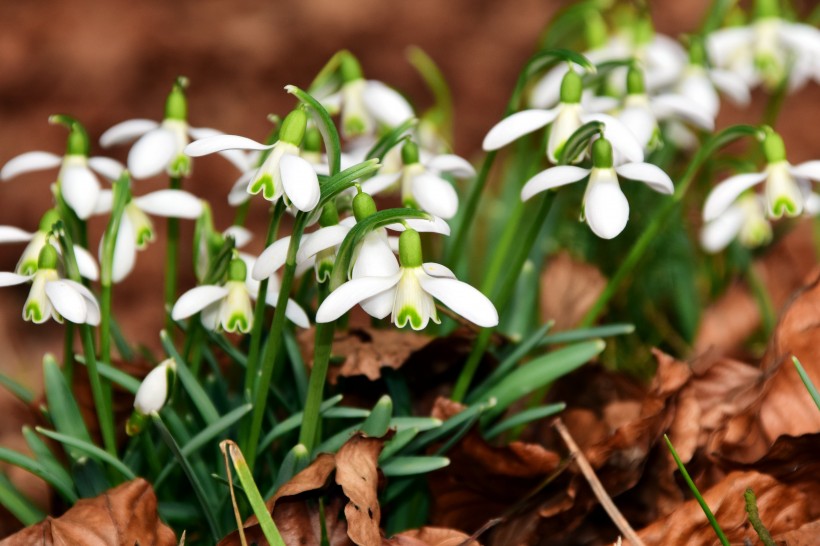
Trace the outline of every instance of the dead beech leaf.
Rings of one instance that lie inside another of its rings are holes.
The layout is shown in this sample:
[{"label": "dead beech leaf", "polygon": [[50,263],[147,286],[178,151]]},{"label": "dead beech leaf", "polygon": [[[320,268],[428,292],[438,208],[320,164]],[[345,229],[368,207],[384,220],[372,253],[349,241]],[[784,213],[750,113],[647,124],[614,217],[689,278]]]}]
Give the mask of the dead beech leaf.
[{"label": "dead beech leaf", "polygon": [[390,539],[384,541],[382,546],[481,546],[476,540],[469,540],[469,535],[457,530],[445,528],[425,526],[419,529],[406,531],[398,534]]},{"label": "dead beech leaf", "polygon": [[58,519],[50,517],[11,536],[0,542],[1,546],[32,546],[36,545],[51,546],[74,544],[86,546],[132,546],[136,544],[163,546],[177,546],[175,533],[160,521],[157,512],[157,500],[153,490],[146,480],[139,478],[120,485],[93,499],[82,499]]},{"label": "dead beech leaf", "polygon": [[[701,492],[730,542],[742,544],[747,540],[756,545],[758,539],[754,530],[748,522],[743,494],[747,488],[751,488],[757,497],[760,517],[769,530],[774,535],[790,531],[810,522],[810,504],[816,501],[795,488],[786,485],[767,475],[755,472],[733,472],[711,488]],[[680,546],[709,545],[716,543],[714,532],[696,499],[691,499],[680,506],[670,514],[641,530],[638,534],[647,545]]]},{"label": "dead beech leaf", "polygon": [[607,281],[597,268],[587,263],[575,259],[566,251],[562,251],[550,259],[540,278],[540,309],[542,321],[555,320],[554,330],[564,330],[575,326],[594,303],[606,285]]},{"label": "dead beech leaf", "polygon": [[[340,377],[364,376],[373,381],[381,378],[381,369],[385,367],[394,369],[398,369],[407,361],[411,354],[428,344],[432,340],[424,335],[393,329],[353,328],[345,332],[336,332],[331,354],[345,357],[340,366],[331,366],[328,371],[328,380],[334,385]],[[312,367],[312,361],[315,327],[299,333],[299,341],[306,363]]]},{"label": "dead beech leaf", "polygon": [[378,487],[379,477],[377,464],[378,458],[383,446],[383,440],[376,438],[368,438],[358,433],[342,446],[336,455],[336,483],[341,486],[345,495],[349,500],[344,511],[348,524],[347,534],[354,543],[360,546],[377,546],[381,545],[380,523],[381,513],[378,501]]},{"label": "dead beech leaf", "polygon": [[777,544],[781,544],[791,546],[816,546],[820,532],[820,520],[805,524],[796,529],[779,534],[773,537]]}]

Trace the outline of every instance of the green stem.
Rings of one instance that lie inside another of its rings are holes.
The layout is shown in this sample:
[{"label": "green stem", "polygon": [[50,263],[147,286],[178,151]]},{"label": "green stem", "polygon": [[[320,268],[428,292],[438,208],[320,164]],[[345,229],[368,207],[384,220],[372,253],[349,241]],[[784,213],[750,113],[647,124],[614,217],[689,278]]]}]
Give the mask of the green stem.
[{"label": "green stem", "polygon": [[488,176],[498,152],[493,151],[486,154],[478,175],[470,187],[469,192],[464,205],[463,212],[457,225],[453,231],[454,235],[451,240],[449,257],[445,260],[455,267],[460,262],[465,245],[464,239],[469,231],[472,223],[477,211],[481,195],[486,184]]},{"label": "green stem", "polygon": [[238,226],[244,226],[249,211],[251,200],[249,199],[237,207],[233,225]]},{"label": "green stem", "polygon": [[[177,269],[179,244],[179,219],[170,217],[167,220],[167,236],[165,272],[165,282],[164,299],[167,312],[166,321],[166,330],[170,333],[174,331],[174,327],[173,321],[170,315],[170,310],[173,306],[176,300],[178,268]],[[170,177],[169,185],[170,189],[181,189],[181,177]]]},{"label": "green stem", "polygon": [[98,370],[94,347],[93,333],[91,327],[85,323],[80,326],[81,335],[92,394],[101,431],[104,446],[107,452],[116,458],[116,442],[114,429],[112,405],[110,395],[110,390],[104,387]]},{"label": "green stem", "polygon": [[766,546],[776,546],[776,543],[760,518],[755,494],[751,488],[747,488],[744,494],[747,515],[749,520],[761,541]]},{"label": "green stem", "polygon": [[112,296],[112,286],[109,284],[103,284],[101,287],[100,304],[101,308],[101,318],[99,335],[100,349],[100,357],[102,361],[107,364],[111,364],[111,318]]},{"label": "green stem", "polygon": [[674,195],[659,207],[649,223],[609,281],[601,294],[579,324],[579,328],[589,327],[593,324],[624,281],[631,276],[633,270],[669,220],[675,216],[674,212],[684,197],[695,176],[706,159],[719,148],[743,136],[756,136],[759,128],[751,126],[740,125],[728,128],[714,135],[705,143],[701,147],[693,158],[678,184]]},{"label": "green stem", "polygon": [[[267,294],[269,279],[265,278],[260,282],[258,291],[250,340],[245,381],[245,392],[253,392],[254,379],[257,377],[259,363],[261,340],[266,308],[265,301]],[[275,205],[267,233],[265,243],[265,249],[275,240],[282,215],[285,209],[284,201],[280,200]]]},{"label": "green stem", "polygon": [[749,259],[746,269],[746,277],[753,294],[761,315],[765,338],[770,339],[776,324],[776,316],[772,302],[765,285],[758,275],[755,271],[753,262]]},{"label": "green stem", "polygon": [[64,345],[63,372],[65,378],[68,384],[71,384],[73,378],[74,362],[74,324],[69,322],[65,322]]},{"label": "green stem", "polygon": [[[268,337],[261,367],[258,373],[258,380],[254,386],[254,404],[252,418],[248,437],[243,452],[247,454],[247,461],[250,468],[254,468],[258,445],[265,412],[266,401],[277,356],[282,343],[282,334],[285,324],[285,312],[290,291],[295,274],[296,264],[296,256],[301,238],[308,218],[308,214],[300,212],[297,216],[289,246],[278,298],[270,331]],[[258,303],[264,306],[264,301]]]},{"label": "green stem", "polygon": [[[318,438],[320,415],[320,406],[322,402],[325,384],[331,353],[335,327],[335,322],[328,323],[317,323],[315,327],[315,338],[314,361],[311,370],[299,439],[299,443],[304,445],[309,453],[312,452]],[[327,282],[319,283],[319,305],[329,292]]]}]

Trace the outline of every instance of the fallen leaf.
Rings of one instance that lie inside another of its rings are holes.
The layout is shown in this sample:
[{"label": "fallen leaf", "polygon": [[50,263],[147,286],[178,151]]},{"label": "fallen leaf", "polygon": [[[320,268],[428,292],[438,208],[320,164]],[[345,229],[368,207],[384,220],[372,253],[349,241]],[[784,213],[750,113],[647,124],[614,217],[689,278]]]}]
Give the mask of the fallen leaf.
[{"label": "fallen leaf", "polygon": [[380,522],[381,514],[378,499],[378,489],[379,477],[377,465],[378,458],[383,446],[383,440],[376,438],[368,438],[359,434],[351,438],[341,447],[336,455],[336,482],[342,489],[349,501],[344,511],[348,524],[347,534],[354,543],[360,546],[377,546],[381,545]]},{"label": "fallen leaf", "polygon": [[553,257],[542,271],[540,279],[540,310],[542,322],[555,321],[554,330],[565,330],[576,325],[595,302],[607,283],[607,279],[592,265],[575,259],[566,251],[562,251]]},{"label": "fallen leaf", "polygon": [[476,540],[470,540],[469,535],[457,530],[445,528],[428,526],[415,530],[405,531],[383,542],[383,546],[481,546]]},{"label": "fallen leaf", "polygon": [[76,544],[86,546],[132,546],[136,544],[163,546],[177,546],[175,533],[158,519],[156,494],[146,480],[139,478],[120,485],[92,499],[81,499],[75,505],[59,518],[48,517],[43,521],[0,541],[1,546],[19,546]]}]

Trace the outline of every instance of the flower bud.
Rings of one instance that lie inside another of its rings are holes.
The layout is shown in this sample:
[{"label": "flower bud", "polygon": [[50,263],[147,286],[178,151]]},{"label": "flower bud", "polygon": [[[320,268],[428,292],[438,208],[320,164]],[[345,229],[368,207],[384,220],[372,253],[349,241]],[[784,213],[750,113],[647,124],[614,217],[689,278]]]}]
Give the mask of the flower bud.
[{"label": "flower bud", "polygon": [[129,435],[134,435],[140,431],[144,417],[159,411],[166,402],[169,390],[169,383],[173,382],[176,365],[172,359],[167,359],[154,368],[143,380],[136,394],[134,404],[134,412],[126,425],[126,430]]},{"label": "flower bud", "polygon": [[411,229],[407,229],[399,236],[399,255],[401,266],[404,268],[420,267],[423,263],[420,237],[417,231]]},{"label": "flower bud", "polygon": [[562,80],[560,94],[560,102],[566,104],[575,104],[580,103],[583,90],[583,86],[582,77],[573,69],[571,68],[564,76]]},{"label": "flower bud", "polygon": [[282,123],[279,136],[280,141],[292,144],[296,146],[300,146],[304,138],[307,127],[307,115],[303,109],[298,108],[291,111],[285,118]]},{"label": "flower bud", "polygon": [[357,222],[361,221],[377,212],[377,207],[372,197],[366,193],[360,192],[354,197],[352,206],[353,206],[354,217],[356,218]]},{"label": "flower bud", "polygon": [[56,249],[51,244],[46,244],[40,251],[38,259],[38,269],[56,269],[58,261],[58,254]]},{"label": "flower bud", "polygon": [[611,143],[604,138],[598,138],[592,145],[592,160],[594,168],[603,169],[610,169],[613,165],[613,155]]},{"label": "flower bud", "polygon": [[165,109],[165,119],[170,119],[175,120],[186,121],[188,112],[187,103],[187,99],[183,90],[187,87],[188,79],[180,76],[175,82],[172,89],[167,98]]}]

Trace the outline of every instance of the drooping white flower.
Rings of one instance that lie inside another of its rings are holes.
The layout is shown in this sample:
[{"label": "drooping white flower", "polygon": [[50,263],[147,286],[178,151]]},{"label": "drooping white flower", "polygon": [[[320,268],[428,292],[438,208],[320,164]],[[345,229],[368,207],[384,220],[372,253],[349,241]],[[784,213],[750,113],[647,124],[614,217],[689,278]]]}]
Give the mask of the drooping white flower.
[{"label": "drooping white flower", "polygon": [[394,263],[385,262],[383,274],[355,278],[343,284],[329,294],[317,311],[316,319],[318,323],[332,322],[358,304],[369,302],[377,305],[364,309],[375,318],[384,318],[390,313],[392,323],[401,328],[408,324],[416,331],[426,327],[430,320],[439,324],[434,298],[439,300],[455,312],[481,327],[492,327],[498,325],[498,314],[491,301],[479,291],[467,284],[456,279],[453,273],[441,264],[423,263],[419,235],[415,230],[409,229],[401,233],[399,245],[401,266],[395,262],[395,257],[390,253]]},{"label": "drooping white flower", "polygon": [[[200,312],[200,322],[207,328],[215,331],[220,329],[230,332],[249,333],[253,325],[254,315],[251,301],[258,295],[258,284],[247,275],[251,259],[239,256],[231,261],[228,274],[228,280],[222,285],[202,285],[185,292],[176,302],[172,310],[172,318],[179,321]],[[309,321],[303,309],[289,298],[284,315],[298,326],[305,328],[309,327]],[[279,293],[278,283],[273,279],[269,284],[265,303],[272,306],[276,304]]]},{"label": "drooping white flower", "polygon": [[269,145],[263,144],[244,137],[231,135],[220,135],[202,139],[192,143],[185,148],[185,153],[193,157],[229,150],[242,150],[269,151],[269,155],[248,179],[247,193],[252,194],[262,193],[265,199],[274,202],[283,197],[298,210],[307,212],[313,210],[318,203],[320,196],[318,177],[312,165],[300,156],[300,146],[305,134],[307,123],[307,115],[301,108],[293,111],[283,121],[278,141]]},{"label": "drooping white flower", "polygon": [[452,184],[440,176],[443,172],[458,178],[467,178],[475,176],[475,170],[467,160],[452,154],[439,155],[422,162],[417,145],[408,139],[401,148],[402,167],[400,171],[377,175],[361,184],[362,191],[371,195],[375,195],[393,187],[400,181],[402,200],[405,206],[417,207],[447,221],[455,215],[458,209],[458,196]]},{"label": "drooping white flower", "polygon": [[741,245],[748,248],[753,248],[767,244],[772,238],[772,228],[770,222],[766,216],[765,201],[758,195],[750,192],[746,192],[719,215],[705,224],[700,232],[700,244],[708,253],[717,253],[727,247],[734,239],[738,239]]},{"label": "drooping white flower", "polygon": [[[571,135],[584,124],[594,121],[603,123],[605,137],[611,141],[619,153],[631,161],[643,161],[643,150],[641,145],[622,122],[607,114],[584,111],[581,77],[573,70],[564,74],[561,92],[561,100],[557,106],[549,110],[533,109],[520,111],[505,118],[495,125],[484,138],[483,147],[485,151],[496,150],[527,134],[550,125],[551,127],[546,153],[551,162],[556,163],[563,149]],[[580,156],[573,160],[578,163],[584,156]]]},{"label": "drooping white flower", "polygon": [[667,174],[656,166],[648,163],[627,163],[613,167],[612,147],[608,140],[601,138],[593,143],[592,150],[593,168],[589,169],[573,166],[557,166],[541,172],[526,182],[521,191],[521,199],[526,201],[538,193],[589,178],[583,202],[583,218],[595,234],[604,239],[612,239],[622,232],[626,225],[629,217],[629,203],[620,188],[619,177],[643,182],[658,193],[669,194],[674,193],[673,183]]},{"label": "drooping white flower", "polygon": [[37,270],[31,276],[8,272],[0,272],[0,286],[11,286],[31,282],[31,288],[23,309],[22,315],[25,320],[40,324],[52,318],[56,321],[62,323],[64,319],[72,323],[98,325],[101,317],[99,306],[93,294],[83,285],[68,279],[61,278],[57,270],[58,260],[57,250],[48,243],[40,251]]},{"label": "drooping white flower", "polygon": [[[125,207],[118,230],[113,259],[112,278],[113,282],[120,282],[130,274],[134,267],[138,250],[144,250],[151,241],[155,239],[153,224],[148,215],[185,219],[196,219],[201,215],[203,207],[200,199],[186,191],[173,189],[164,189],[131,198]],[[102,190],[95,211],[99,214],[111,212],[113,193],[109,190]],[[102,251],[104,240],[100,244],[100,253]]]},{"label": "drooping white flower", "polygon": [[[187,101],[184,93],[185,81],[176,81],[166,101],[165,114],[162,122],[145,119],[135,119],[122,122],[110,128],[101,135],[100,144],[106,148],[114,145],[127,143],[136,140],[129,151],[127,163],[130,173],[134,179],[150,178],[165,171],[170,177],[188,177],[191,172],[191,160],[183,152],[190,139],[201,139],[223,134],[215,129],[190,127],[187,120]],[[243,172],[247,167],[248,159],[244,154],[233,151],[221,151],[222,155]]]},{"label": "drooping white flower", "polygon": [[88,157],[89,145],[87,135],[81,124],[64,116],[51,116],[50,123],[66,123],[70,129],[66,154],[62,156],[42,151],[27,152],[13,158],[6,163],[0,171],[0,180],[7,181],[21,174],[61,167],[57,176],[56,189],[70,208],[84,221],[92,214],[100,192],[101,187],[97,174],[114,181],[122,170],[122,166],[114,160],[103,157]]},{"label": "drooping white flower", "polygon": [[169,376],[173,377],[175,373],[176,367],[174,360],[169,358],[159,364],[150,371],[143,380],[139,387],[135,396],[134,405],[134,409],[143,415],[149,415],[159,411],[166,403],[169,392]]},{"label": "drooping white flower", "polygon": [[809,161],[793,167],[787,160],[785,146],[781,137],[771,130],[764,138],[762,145],[767,165],[763,172],[755,173],[746,173],[733,176],[718,184],[709,194],[704,205],[703,214],[704,221],[711,222],[720,216],[747,190],[761,183],[765,183],[764,192],[767,213],[770,218],[777,219],[785,215],[791,217],[798,216],[804,212],[807,190],[801,187],[800,182],[808,180],[820,181],[820,161]]}]

